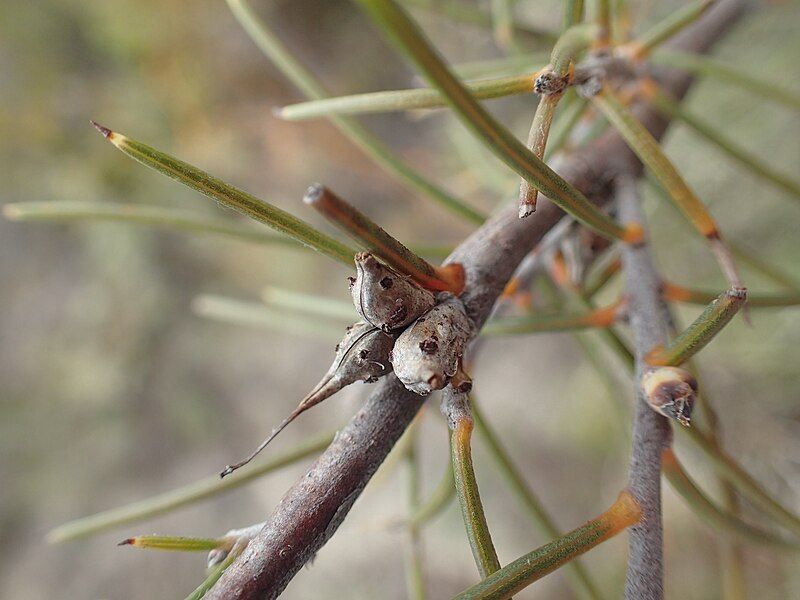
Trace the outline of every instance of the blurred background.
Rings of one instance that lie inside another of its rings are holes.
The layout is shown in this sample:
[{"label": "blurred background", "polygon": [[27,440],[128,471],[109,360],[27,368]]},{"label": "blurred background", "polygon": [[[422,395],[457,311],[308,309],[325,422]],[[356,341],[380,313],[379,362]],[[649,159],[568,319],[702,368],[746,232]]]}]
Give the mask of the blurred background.
[{"label": "blurred background", "polygon": [[[0,219],[0,519],[0,598],[184,598],[204,577],[205,557],[116,547],[116,542],[138,532],[212,536],[265,519],[310,458],[229,493],[167,515],[74,542],[46,545],[47,530],[69,520],[159,493],[209,475],[249,452],[319,379],[332,358],[331,338],[203,320],[190,309],[197,294],[217,293],[256,303],[265,284],[347,300],[347,270],[313,253],[117,224],[10,223]],[[7,0],[0,4],[0,202],[57,200],[137,203],[171,207],[236,220],[203,197],[125,158],[88,126],[89,118],[187,160],[328,230],[300,200],[308,183],[323,181],[406,242],[454,244],[472,230],[468,224],[392,180],[326,122],[282,123],[269,110],[303,98],[255,48],[221,1],[137,0]],[[619,376],[618,398],[611,398],[569,334],[491,339],[473,373],[484,413],[561,529],[570,529],[608,507],[627,478],[629,413],[616,408],[632,399],[622,366],[606,357]],[[795,308],[753,311],[751,328],[738,319],[699,357],[704,389],[722,416],[725,447],[793,511],[800,512],[800,319]],[[340,531],[289,585],[285,598],[404,598],[403,531],[387,525],[406,512],[405,465],[396,462],[367,487]],[[336,94],[415,86],[414,76],[349,2],[255,0],[253,4],[300,59]],[[666,149],[715,214],[726,234],[800,279],[799,211],[792,199],[763,185],[679,125],[667,135]],[[363,118],[363,123],[418,170],[484,212],[515,196],[517,179],[498,162],[475,149],[453,116],[439,111],[422,117],[399,114]],[[726,86],[700,82],[687,100],[692,109],[785,172],[798,172],[800,127],[796,114]],[[721,59],[798,91],[799,3],[775,2],[751,14],[713,52]],[[665,485],[667,591],[669,598],[720,598],[719,537]],[[725,286],[704,246],[671,209],[647,203],[659,263],[668,279],[709,289]],[[455,502],[424,531],[425,567],[430,598],[449,597],[477,580]],[[547,541],[532,527],[476,439],[475,462],[490,523],[503,564]],[[762,600],[800,597],[800,561],[752,546],[745,551],[748,590]],[[428,12],[414,12],[449,59],[457,63],[502,57],[488,29],[451,23]],[[369,390],[359,383],[297,420],[269,450],[277,454],[311,435],[343,425]],[[421,418],[417,453],[422,458],[423,498],[436,486],[447,460],[446,429],[434,397]],[[624,581],[627,536],[622,535],[582,559],[609,597],[617,597]],[[522,138],[534,111],[530,97],[492,101],[490,108]],[[561,2],[517,1],[519,19],[547,28],[559,27]],[[520,598],[574,598],[561,572],[530,587]],[[699,482],[716,495],[709,463],[679,440],[678,454]],[[636,23],[651,23],[682,2],[631,2]],[[750,290],[771,290],[769,282],[746,270]],[[699,308],[680,308],[684,321],[695,317]],[[619,288],[614,284],[603,295],[611,301]]]}]

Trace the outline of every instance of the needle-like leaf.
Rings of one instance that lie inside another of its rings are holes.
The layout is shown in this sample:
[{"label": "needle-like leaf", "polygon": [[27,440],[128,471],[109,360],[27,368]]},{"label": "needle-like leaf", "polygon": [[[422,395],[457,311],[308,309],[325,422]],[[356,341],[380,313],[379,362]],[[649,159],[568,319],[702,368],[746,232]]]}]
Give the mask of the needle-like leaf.
[{"label": "needle-like leaf", "polygon": [[747,299],[747,291],[741,288],[731,288],[713,300],[696,320],[665,347],[656,347],[647,354],[645,359],[648,364],[662,366],[678,366],[685,362],[704,347],[732,320],[735,315],[744,305]]},{"label": "needle-like leaf", "polygon": [[242,214],[258,221],[337,261],[341,262],[350,267],[353,261],[354,251],[338,241],[318,231],[308,224],[290,214],[191,165],[158,150],[97,124],[93,123],[106,139],[131,158],[165,175]]},{"label": "needle-like leaf", "polygon": [[[539,499],[531,488],[525,481],[521,474],[502,444],[499,437],[484,418],[473,395],[472,413],[475,426],[478,435],[483,441],[490,456],[495,462],[501,476],[506,480],[506,484],[516,496],[522,508],[532,519],[535,526],[544,537],[555,539],[561,535],[553,520]],[[566,564],[566,577],[578,596],[596,600],[600,600],[602,596],[583,565],[576,559]]]},{"label": "needle-like leaf", "polygon": [[257,302],[248,302],[217,295],[205,294],[196,297],[192,303],[192,310],[201,317],[234,324],[306,336],[319,339],[320,337],[333,340],[341,338],[342,328],[330,321],[314,320],[304,315],[280,310],[273,310]]},{"label": "needle-like leaf", "polygon": [[[665,300],[684,303],[706,305],[713,301],[718,295],[713,292],[684,287],[670,282],[664,282],[662,289],[663,296]],[[747,303],[748,308],[786,307],[800,305],[800,293],[774,294],[752,294],[748,292]]]},{"label": "needle-like leaf", "polygon": [[355,240],[364,248],[382,259],[397,271],[409,276],[422,286],[437,291],[449,291],[457,295],[463,291],[464,285],[463,267],[453,264],[438,269],[414,253],[364,214],[322,185],[315,184],[307,189],[303,201],[322,214]]},{"label": "needle-like leaf", "polygon": [[239,472],[223,480],[216,474],[156,496],[76,520],[57,527],[47,534],[48,543],[58,543],[83,538],[112,528],[146,519],[169,512],[241,486],[268,473],[301,460],[324,450],[333,440],[335,432],[329,432],[305,441],[294,448],[246,471]]},{"label": "needle-like leaf", "polygon": [[[334,97],[289,105],[275,111],[276,116],[289,121],[297,121],[334,115],[365,114],[383,112],[440,108],[448,106],[438,90],[427,88],[385,91]],[[524,74],[483,80],[465,84],[476,99],[483,100],[533,93],[537,72],[529,72]]]},{"label": "needle-like leaf", "polygon": [[544,193],[555,203],[589,227],[606,237],[633,242],[641,241],[642,233],[639,228],[627,228],[615,222],[586,199],[584,195],[572,186],[546,165],[528,149],[479,104],[449,70],[436,50],[402,8],[393,0],[356,0],[394,40],[399,48],[424,74],[430,85],[439,89],[464,124],[491,150],[512,169]]},{"label": "needle-like leaf", "polygon": [[693,54],[671,50],[659,49],[651,58],[654,62],[687,71],[695,74],[731,84],[740,88],[744,91],[783,105],[788,108],[800,112],[800,94],[793,91],[779,84],[752,75],[738,66],[727,65],[715,59],[703,55]]},{"label": "needle-like leaf", "polygon": [[117,545],[129,545],[140,548],[161,550],[194,552],[209,551],[219,547],[225,543],[225,539],[207,538],[199,538],[176,536],[142,535],[125,539]]},{"label": "needle-like leaf", "polygon": [[[331,116],[332,124],[384,170],[414,191],[421,193],[462,217],[476,224],[483,223],[485,216],[429,181],[397,157],[393,152],[361,125],[358,121],[343,116]],[[266,57],[308,98],[318,100],[329,96],[324,87],[283,45],[278,38],[256,14],[245,0],[226,0],[234,16]]]},{"label": "needle-like leaf", "polygon": [[643,33],[638,39],[631,43],[634,56],[638,58],[643,58],[648,55],[657,47],[687,26],[693,23],[701,16],[714,4],[715,0],[701,0],[677,9],[667,17]]},{"label": "needle-like leaf", "polygon": [[3,213],[6,218],[13,221],[77,222],[92,221],[101,221],[148,226],[192,233],[217,235],[270,246],[285,246],[289,248],[303,248],[303,245],[288,236],[264,231],[233,221],[212,218],[186,210],[147,205],[91,202],[55,201],[12,203],[3,205]]},{"label": "needle-like leaf", "polygon": [[528,316],[496,318],[488,322],[482,331],[483,334],[490,335],[525,334],[544,332],[569,331],[591,328],[606,328],[615,322],[625,303],[621,300],[609,306],[580,313],[571,314],[539,315],[533,314]]},{"label": "needle-like leaf", "polygon": [[[597,36],[598,26],[591,24],[578,24],[568,29],[560,36],[553,49],[550,63],[551,69],[545,72],[542,77],[548,76],[562,82],[559,87],[567,85],[576,55],[588,47]],[[557,106],[563,95],[563,88],[551,93],[545,93],[537,106],[529,134],[527,148],[540,159],[543,159],[553,119]],[[538,194],[538,190],[523,178],[520,185],[519,202],[519,214],[522,218],[535,211]]]},{"label": "needle-like leaf", "polygon": [[455,486],[461,507],[468,538],[478,570],[482,577],[486,577],[501,567],[493,544],[483,508],[472,462],[471,439],[474,424],[470,412],[469,402],[466,394],[455,392],[451,386],[445,390],[444,405],[452,431],[450,436],[451,458],[453,464]]},{"label": "needle-like leaf", "polygon": [[786,550],[800,551],[800,544],[782,539],[768,532],[752,526],[714,504],[697,486],[683,469],[674,453],[671,449],[666,449],[662,456],[662,464],[664,475],[674,488],[703,520],[719,530],[735,535],[743,541],[750,544],[765,545]]},{"label": "needle-like leaf", "polygon": [[732,287],[742,287],[735,265],[729,251],[723,242],[715,222],[704,205],[685,181],[661,149],[658,143],[649,132],[624,106],[614,93],[606,88],[593,97],[594,104],[614,126],[639,158],[648,168],[668,193],[670,197],[700,233],[708,240],[709,246]]},{"label": "needle-like leaf", "polygon": [[800,182],[780,172],[771,166],[769,162],[763,160],[755,154],[749,152],[731,140],[724,134],[697,116],[685,109],[680,104],[658,89],[657,85],[650,85],[645,87],[649,96],[660,111],[671,118],[684,123],[699,135],[731,157],[748,170],[767,182],[789,194],[796,200],[800,200]]},{"label": "needle-like leaf", "polygon": [[636,523],[641,519],[641,508],[629,492],[623,491],[615,503],[604,513],[580,527],[545,545],[519,558],[468,589],[455,596],[452,600],[502,600],[520,591],[579,555],[584,553]]}]

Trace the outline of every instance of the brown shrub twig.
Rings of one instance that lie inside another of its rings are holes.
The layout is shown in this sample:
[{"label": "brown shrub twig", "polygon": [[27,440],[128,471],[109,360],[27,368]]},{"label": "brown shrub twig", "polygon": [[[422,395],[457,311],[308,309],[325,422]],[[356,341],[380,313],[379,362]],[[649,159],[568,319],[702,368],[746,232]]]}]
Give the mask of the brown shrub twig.
[{"label": "brown shrub twig", "polygon": [[[209,600],[236,600],[277,597],[297,572],[332,536],[372,476],[423,403],[423,398],[406,390],[393,374],[378,384],[364,405],[304,476],[289,489],[261,531],[206,595]],[[465,267],[466,289],[461,297],[477,329],[483,325],[506,284],[521,261],[564,214],[550,202],[542,198],[534,218],[519,220],[515,206],[505,209],[486,222],[456,249],[446,262],[459,262]],[[564,178],[599,205],[609,199],[609,184],[621,171],[637,175],[641,169],[622,139],[615,132],[609,132],[565,159],[558,169]],[[726,32],[741,15],[746,4],[745,0],[725,0],[707,13],[699,22],[674,39],[673,47],[687,51],[702,52]],[[654,136],[660,137],[669,122],[648,107],[639,107],[637,115]],[[688,75],[670,71],[660,81],[673,96],[682,97],[691,83]],[[649,463],[637,467],[637,472],[651,470],[660,474],[660,463],[654,466]]]}]

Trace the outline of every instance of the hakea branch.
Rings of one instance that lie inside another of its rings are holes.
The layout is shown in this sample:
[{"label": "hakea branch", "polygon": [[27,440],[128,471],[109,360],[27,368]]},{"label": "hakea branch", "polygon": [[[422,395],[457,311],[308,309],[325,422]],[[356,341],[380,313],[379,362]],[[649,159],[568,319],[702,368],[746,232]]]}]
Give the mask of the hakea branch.
[{"label": "hakea branch", "polygon": [[[423,398],[407,390],[390,374],[379,384],[361,409],[310,469],[286,494],[263,528],[207,595],[208,600],[235,600],[276,597],[298,571],[325,543],[336,530],[365,486],[423,403]],[[501,211],[465,240],[450,257],[450,262],[460,262],[465,269],[467,283],[461,298],[477,330],[482,326],[517,266],[548,230],[556,224],[563,213],[550,202],[540,200],[535,219],[519,220],[515,206]],[[639,171],[624,142],[612,131],[566,158],[559,169],[563,178],[600,203],[608,199],[607,184],[621,169]],[[724,0],[693,28],[688,28],[676,42],[681,49],[701,52],[724,34],[743,12],[743,1]],[[637,108],[637,115],[656,137],[663,135],[667,122],[652,110]],[[691,79],[679,73],[669,73],[665,88],[680,98],[688,88]]]},{"label": "hakea branch", "polygon": [[[641,523],[631,529],[629,539],[629,555],[625,598],[655,600],[663,599],[663,537],[661,507],[661,454],[670,442],[670,430],[667,419],[651,409],[641,385],[637,383],[636,387],[629,488],[642,507],[643,517]],[[668,328],[660,295],[660,278],[654,268],[648,247],[642,245],[637,247],[627,246],[621,249],[629,306],[629,317],[634,336],[637,381],[641,379],[647,368],[643,357],[652,348],[667,341]],[[626,220],[643,223],[637,183],[632,177],[618,180],[617,209]]]}]

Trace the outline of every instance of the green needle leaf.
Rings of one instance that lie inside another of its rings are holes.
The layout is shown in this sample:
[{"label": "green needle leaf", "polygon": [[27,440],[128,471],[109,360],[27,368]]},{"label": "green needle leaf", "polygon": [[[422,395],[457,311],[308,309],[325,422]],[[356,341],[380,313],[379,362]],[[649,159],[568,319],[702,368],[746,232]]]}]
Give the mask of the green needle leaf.
[{"label": "green needle leaf", "polygon": [[[441,108],[448,105],[438,90],[427,88],[375,92],[328,98],[322,100],[299,103],[280,108],[275,112],[276,116],[286,120],[293,121],[347,114],[363,114],[396,111]],[[465,84],[476,99],[483,100],[533,93],[536,73],[482,80]]]},{"label": "green needle leaf", "polygon": [[584,553],[639,521],[641,517],[641,508],[629,492],[623,491],[615,503],[606,512],[582,526],[547,544],[519,558],[468,589],[455,596],[453,600],[502,600],[522,590],[576,557]]},{"label": "green needle leaf", "polygon": [[[450,437],[451,457],[454,469],[455,486],[474,559],[482,577],[486,577],[501,567],[493,544],[483,508],[473,466],[471,448],[471,436],[473,428],[473,422],[467,411],[453,419],[453,430]],[[452,392],[445,392],[462,398],[463,402],[468,402],[465,395]],[[456,414],[454,410],[451,415]]]},{"label": "green needle leaf", "polygon": [[721,132],[700,118],[684,109],[680,104],[656,88],[653,88],[651,97],[658,109],[666,115],[684,123],[706,140],[717,147],[747,169],[769,183],[793,196],[796,200],[800,200],[800,182],[797,181],[773,168],[769,163],[752,154],[729,139]]},{"label": "green needle leaf", "polygon": [[[486,216],[452,196],[423,177],[402,161],[387,147],[362,126],[358,121],[340,116],[330,116],[331,123],[379,166],[409,188],[426,196],[473,223],[481,224]],[[318,100],[328,97],[327,91],[303,65],[298,62],[284,46],[263,20],[259,19],[247,2],[243,0],[226,0],[234,16],[262,52],[303,94],[311,99]]]},{"label": "green needle leaf", "polygon": [[300,314],[293,314],[284,310],[272,310],[260,303],[241,301],[223,296],[206,294],[196,297],[192,303],[192,308],[195,313],[202,317],[249,327],[255,327],[317,338],[341,339],[343,329],[330,321],[314,320]]},{"label": "green needle leaf", "polygon": [[333,259],[351,267],[355,252],[340,242],[318,231],[308,224],[288,213],[250,194],[230,185],[191,165],[142,143],[93,123],[106,139],[131,158],[187,186],[220,203],[262,223]]},{"label": "green needle leaf", "polygon": [[400,49],[423,73],[431,86],[437,87],[465,125],[491,150],[512,169],[549,197],[555,203],[586,225],[604,236],[633,242],[641,240],[641,231],[632,231],[616,223],[592,204],[577,190],[546,165],[485,110],[478,103],[449,70],[437,52],[407,14],[392,0],[358,0],[359,3],[392,38]]},{"label": "green needle leaf", "polygon": [[766,531],[751,526],[732,514],[721,509],[708,498],[697,486],[683,469],[674,453],[670,448],[663,452],[662,462],[663,470],[665,476],[674,488],[703,520],[718,530],[735,535],[743,541],[750,544],[765,545],[787,550],[800,551],[800,544],[784,540]]},{"label": "green needle leaf", "polygon": [[49,221],[66,222],[101,221],[148,226],[192,233],[217,235],[270,246],[275,245],[298,249],[304,247],[288,236],[264,231],[232,221],[211,218],[192,212],[178,209],[136,204],[60,201],[45,201],[39,202],[10,203],[3,206],[3,213],[6,218],[13,221]]},{"label": "green needle leaf", "polygon": [[645,32],[632,44],[635,48],[634,52],[637,57],[647,56],[652,50],[695,21],[706,12],[716,0],[702,0],[680,8]]},{"label": "green needle leaf", "polygon": [[716,298],[691,325],[682,332],[666,347],[657,347],[650,351],[645,358],[646,362],[651,365],[666,366],[679,366],[693,356],[703,348],[732,320],[735,315],[744,305],[747,299],[747,293],[745,289],[739,288],[731,288]]},{"label": "green needle leaf", "polygon": [[[530,516],[539,532],[548,538],[556,538],[561,535],[554,522],[537,496],[526,482],[502,445],[498,436],[485,420],[473,394],[472,414],[478,435],[482,438],[491,457],[495,462],[501,475],[506,481],[507,485],[516,496],[521,506]],[[566,565],[566,577],[578,596],[599,600],[603,597],[579,560],[573,560]]]},{"label": "green needle leaf", "polygon": [[109,529],[149,518],[169,512],[241,486],[268,473],[308,457],[324,450],[333,440],[335,432],[330,432],[307,440],[294,448],[259,465],[255,465],[250,469],[237,472],[223,480],[216,474],[162,494],[70,522],[51,530],[47,536],[48,543],[57,543],[84,538]]},{"label": "green needle leaf", "polygon": [[142,535],[125,539],[117,545],[129,545],[140,548],[161,550],[194,552],[199,551],[209,551],[221,546],[227,542],[223,539],[205,538],[199,538],[176,536]]},{"label": "green needle leaf", "polygon": [[545,332],[570,331],[591,328],[601,328],[608,327],[614,323],[624,302],[617,302],[610,306],[574,314],[536,315],[491,319],[482,332],[487,335],[523,334]]},{"label": "green needle leaf", "polygon": [[656,140],[644,126],[627,110],[616,96],[609,89],[604,89],[592,98],[594,104],[613,125],[638,157],[648,168],[667,192],[672,201],[679,207],[701,235],[705,236],[723,272],[733,287],[742,287],[734,262],[727,247],[723,243],[716,224],[707,209],[664,153]]},{"label": "green needle leaf", "polygon": [[767,80],[756,77],[738,67],[728,65],[706,56],[670,50],[659,49],[652,57],[653,62],[688,71],[697,75],[708,77],[739,87],[743,90],[771,101],[779,103],[792,110],[800,111],[800,94]]}]

